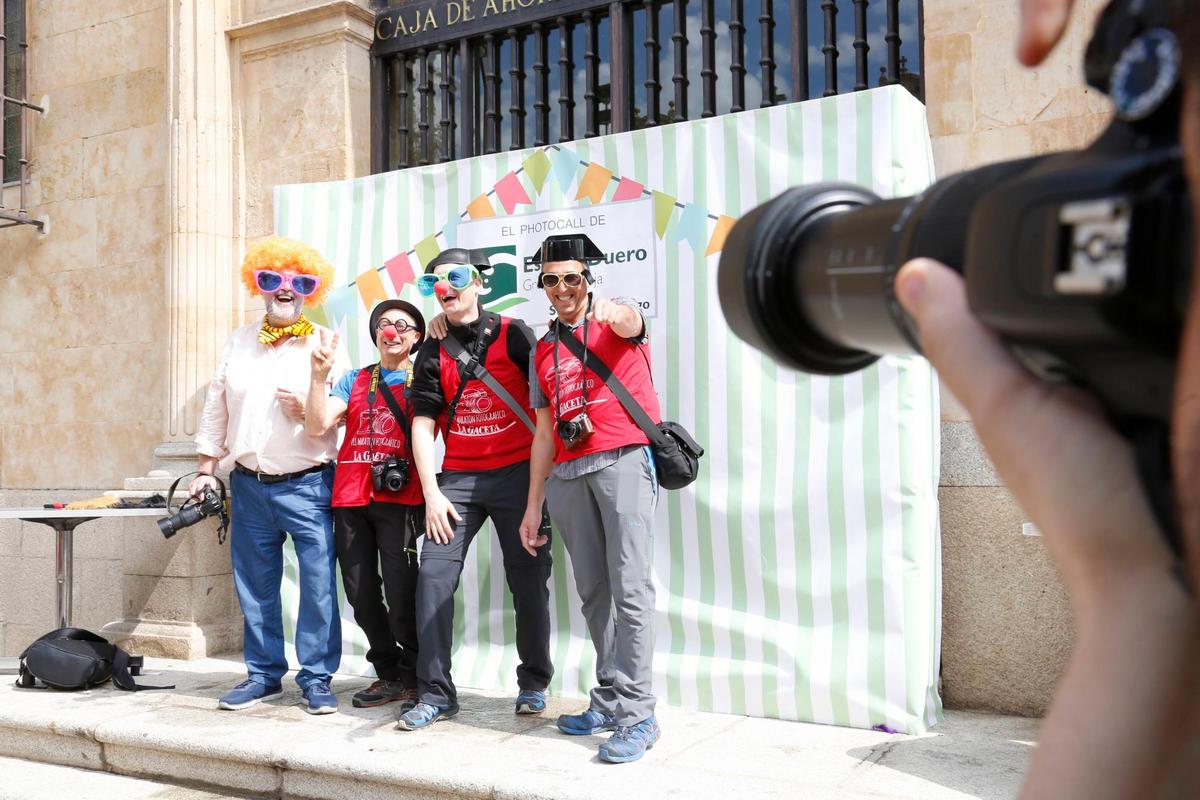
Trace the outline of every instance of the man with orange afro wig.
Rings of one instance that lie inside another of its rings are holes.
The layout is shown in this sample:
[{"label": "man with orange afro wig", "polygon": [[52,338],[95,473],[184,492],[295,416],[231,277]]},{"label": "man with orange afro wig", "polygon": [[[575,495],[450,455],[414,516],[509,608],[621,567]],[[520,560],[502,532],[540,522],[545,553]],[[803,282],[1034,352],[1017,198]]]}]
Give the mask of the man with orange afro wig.
[{"label": "man with orange afro wig", "polygon": [[[215,470],[232,470],[232,561],[235,584],[244,618],[244,654],[248,678],[219,699],[219,708],[239,711],[280,692],[286,671],[280,590],[283,570],[282,543],[291,536],[299,564],[300,601],[295,645],[301,667],[296,677],[311,714],[335,713],[338,704],[328,685],[341,660],[341,629],[337,601],[331,500],[337,431],[312,438],[305,433],[304,414],[313,358],[325,330],[305,319],[303,308],[321,303],[331,288],[334,270],[318,251],[303,242],[272,236],[250,247],[240,271],[248,290],[261,296],[266,310],[262,321],[236,329],[228,339],[208,391],[196,439],[199,457],[198,474],[188,487],[193,496],[215,486]],[[328,379],[335,382],[349,365],[343,351],[337,353]]]}]

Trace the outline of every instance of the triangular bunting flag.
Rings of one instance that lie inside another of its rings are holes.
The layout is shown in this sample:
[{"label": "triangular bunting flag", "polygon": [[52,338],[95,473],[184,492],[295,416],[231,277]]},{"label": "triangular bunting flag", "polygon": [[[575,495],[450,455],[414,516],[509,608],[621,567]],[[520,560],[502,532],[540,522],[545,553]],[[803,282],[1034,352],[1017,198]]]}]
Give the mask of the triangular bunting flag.
[{"label": "triangular bunting flag", "polygon": [[698,251],[703,244],[707,230],[708,217],[704,208],[694,204],[686,204],[675,232],[676,241],[686,238],[694,251]]},{"label": "triangular bunting flag", "polygon": [[443,226],[443,233],[447,247],[452,247],[456,246],[457,238],[457,228],[461,218],[456,214],[452,214]]},{"label": "triangular bunting flag", "polygon": [[552,155],[553,169],[561,191],[566,192],[576,176],[580,162],[576,153],[570,150],[560,148]]},{"label": "triangular bunting flag", "polygon": [[496,216],[490,200],[486,194],[482,194],[471,201],[467,208],[467,212],[472,220],[477,219]]},{"label": "triangular bunting flag", "polygon": [[387,298],[387,293],[379,273],[375,268],[371,268],[358,275],[355,282],[366,310],[370,311],[376,303]]},{"label": "triangular bunting flag", "polygon": [[588,167],[581,181],[575,199],[580,199],[587,196],[593,204],[600,203],[613,175],[612,171],[596,163],[591,163]]},{"label": "triangular bunting flag", "polygon": [[655,221],[655,230],[658,237],[662,238],[670,221],[671,217],[676,205],[676,201],[674,197],[658,191],[653,191],[652,194],[654,207]]},{"label": "triangular bunting flag", "polygon": [[358,337],[350,334],[354,329],[357,318],[358,298],[358,293],[353,286],[346,286],[331,292],[324,306],[329,319],[329,327],[336,331],[340,331],[342,340],[346,342],[352,365],[359,366],[358,355]]},{"label": "triangular bunting flag", "polygon": [[626,178],[621,178],[618,186],[612,198],[613,203],[628,200],[641,198],[643,196],[644,186],[636,181]]},{"label": "triangular bunting flag", "polygon": [[511,215],[518,204],[531,204],[532,201],[520,179],[515,172],[510,172],[494,185],[495,193],[505,208],[506,213]]},{"label": "triangular bunting flag", "polygon": [[727,236],[735,221],[733,218],[726,215],[721,215],[718,219],[707,248],[706,255],[711,255],[721,251],[724,245]]},{"label": "triangular bunting flag", "polygon": [[394,295],[398,296],[403,287],[414,280],[414,273],[410,258],[407,252],[402,252],[387,261],[385,265],[392,282]]},{"label": "triangular bunting flag", "polygon": [[551,161],[544,150],[538,150],[522,163],[523,168],[531,180],[535,194],[541,194],[545,181],[551,168]]},{"label": "triangular bunting flag", "polygon": [[436,240],[436,234],[427,237],[416,244],[414,249],[418,260],[423,268],[427,264],[440,253],[440,248]]}]

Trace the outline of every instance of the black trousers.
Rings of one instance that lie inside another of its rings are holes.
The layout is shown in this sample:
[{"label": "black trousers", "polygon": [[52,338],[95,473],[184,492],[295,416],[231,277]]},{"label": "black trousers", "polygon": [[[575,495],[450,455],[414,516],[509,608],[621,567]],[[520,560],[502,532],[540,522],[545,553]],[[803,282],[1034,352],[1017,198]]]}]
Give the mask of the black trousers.
[{"label": "black trousers", "polygon": [[518,688],[545,690],[554,674],[550,651],[549,580],[552,562],[549,543],[540,548],[536,559],[521,547],[519,529],[524,512],[529,483],[528,460],[508,467],[480,472],[450,471],[441,474],[438,485],[463,519],[455,526],[454,539],[442,546],[427,536],[423,542],[417,593],[417,611],[420,645],[418,660],[420,701],[444,708],[457,704],[456,690],[450,674],[454,609],[453,599],[463,567],[465,554],[481,526],[489,516],[497,529],[508,586],[514,600],[517,651],[521,663],[516,668]]},{"label": "black trousers", "polygon": [[366,657],[382,680],[401,680],[407,686],[416,687],[418,648],[416,601],[418,566],[415,554],[403,552],[409,514],[417,514],[423,527],[424,507],[373,501],[364,506],[334,508],[336,549],[347,599],[353,609],[355,621],[367,636],[369,647]]}]

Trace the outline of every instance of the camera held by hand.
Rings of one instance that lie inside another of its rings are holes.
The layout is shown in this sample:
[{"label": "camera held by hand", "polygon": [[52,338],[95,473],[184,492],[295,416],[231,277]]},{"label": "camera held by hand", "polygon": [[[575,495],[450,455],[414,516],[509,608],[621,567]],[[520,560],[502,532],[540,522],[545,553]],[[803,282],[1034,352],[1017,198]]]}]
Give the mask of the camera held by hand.
[{"label": "camera held by hand", "polygon": [[[229,517],[226,499],[227,493],[225,485],[219,478],[212,476],[219,486],[219,494],[209,486],[204,486],[199,496],[190,498],[172,514],[156,521],[165,539],[169,539],[183,529],[194,525],[204,519],[215,516],[219,518],[218,539],[219,543],[223,543],[229,526]],[[172,509],[172,500],[176,488],[183,479],[200,473],[190,473],[176,480],[169,489],[166,500],[168,512]]]}]

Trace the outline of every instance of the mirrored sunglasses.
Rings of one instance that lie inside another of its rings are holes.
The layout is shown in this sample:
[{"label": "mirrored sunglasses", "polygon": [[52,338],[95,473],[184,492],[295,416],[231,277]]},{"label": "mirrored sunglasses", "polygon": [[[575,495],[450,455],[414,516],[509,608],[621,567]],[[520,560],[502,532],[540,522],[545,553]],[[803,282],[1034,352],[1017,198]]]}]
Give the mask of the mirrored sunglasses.
[{"label": "mirrored sunglasses", "polygon": [[273,270],[256,270],[254,274],[257,287],[264,292],[275,292],[286,286],[296,294],[305,297],[311,296],[316,291],[320,284],[320,277],[306,274],[292,274],[280,273]]},{"label": "mirrored sunglasses", "polygon": [[456,292],[467,288],[480,275],[473,266],[462,265],[451,268],[444,276],[428,273],[421,276],[415,282],[420,293],[425,296],[432,296],[438,283],[445,280]]}]

